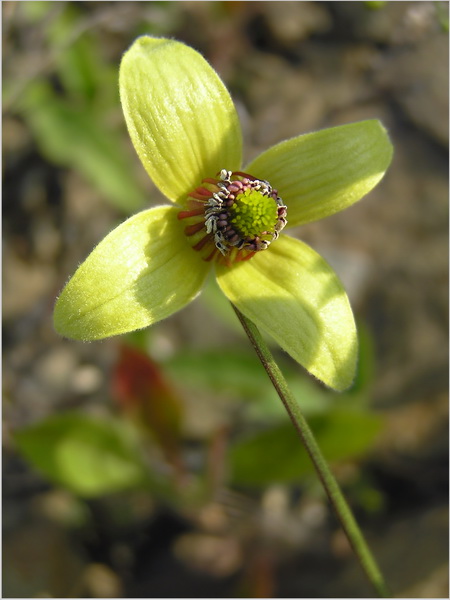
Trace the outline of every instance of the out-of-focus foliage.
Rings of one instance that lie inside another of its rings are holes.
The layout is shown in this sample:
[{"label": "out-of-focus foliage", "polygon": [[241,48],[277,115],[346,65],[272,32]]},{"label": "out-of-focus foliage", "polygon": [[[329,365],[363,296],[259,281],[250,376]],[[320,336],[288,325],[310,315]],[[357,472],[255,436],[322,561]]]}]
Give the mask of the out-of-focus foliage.
[{"label": "out-of-focus foliage", "polygon": [[[132,156],[124,150],[122,130],[123,126],[118,108],[117,66],[110,63],[105,59],[94,31],[84,31],[83,18],[76,3],[67,3],[63,10],[48,22],[45,32],[48,58],[55,68],[52,82],[43,78],[33,78],[23,81],[19,76],[6,79],[3,92],[4,105],[10,110],[20,115],[26,122],[43,154],[55,164],[77,170],[109,201],[128,214],[144,206],[145,194],[136,177]],[[41,20],[50,9],[47,2],[26,2],[22,10],[30,28]]]},{"label": "out-of-focus foliage", "polygon": [[[232,436],[225,459],[229,466],[231,484],[258,487],[278,483],[308,483],[312,465],[281,403],[255,355],[249,351],[181,352],[163,365],[159,365],[140,349],[124,346],[113,371],[112,394],[119,400],[123,413],[143,436],[147,449],[140,445],[123,418],[100,419],[73,412],[51,417],[38,424],[15,433],[16,443],[23,456],[51,481],[82,496],[98,496],[118,491],[145,486],[154,493],[174,500],[175,488],[170,489],[174,482],[187,475],[183,458],[183,393],[201,394],[209,398],[212,405],[222,397],[229,402],[230,411],[238,409],[240,424],[251,432],[241,436]],[[311,425],[327,458],[332,462],[355,458],[368,451],[380,429],[381,419],[365,409],[370,392],[372,356],[368,336],[362,337],[360,366],[354,391],[339,396],[318,386],[286,360],[280,360],[290,385]],[[194,474],[206,483],[209,474],[203,468]],[[201,440],[205,466],[209,440]],[[164,455],[155,458],[155,451],[158,447]]]},{"label": "out-of-focus foliage", "polygon": [[[207,389],[214,395],[224,394],[232,398],[238,398],[241,419],[248,425],[251,432],[234,440],[230,449],[229,458],[232,482],[236,484],[262,486],[282,482],[299,482],[312,472],[312,465],[274,389],[267,384],[267,377],[255,356],[239,350],[178,355],[167,365],[174,378],[182,381],[185,386]],[[370,338],[363,328],[360,337],[360,357],[357,378],[351,391],[346,394],[337,395],[317,385],[282,358],[278,359],[289,384],[303,411],[308,418],[327,459],[333,462],[352,458],[362,454],[369,449],[381,428],[382,420],[366,409],[372,382],[373,357]]]},{"label": "out-of-focus foliage", "polygon": [[[234,445],[230,457],[233,482],[245,486],[264,486],[275,483],[289,483],[298,482],[313,471],[312,463],[304,448],[300,445],[298,435],[290,423],[285,423],[250,436]],[[331,462],[352,458],[363,453],[370,446],[380,429],[381,423],[380,419],[357,410],[347,410],[335,409],[325,415],[318,415],[308,420],[326,459]]]},{"label": "out-of-focus foliage", "polygon": [[47,83],[37,83],[31,85],[22,103],[23,115],[45,155],[57,164],[76,168],[82,174],[118,207],[126,211],[131,211],[143,205],[143,195],[131,174],[131,170],[121,150],[119,138],[114,131],[107,128],[101,122],[103,118],[94,107],[85,105],[75,106],[66,100],[60,99]]},{"label": "out-of-focus foliage", "polygon": [[42,422],[17,432],[15,438],[18,448],[31,464],[52,481],[82,496],[90,497],[138,486],[143,486],[149,479],[148,469],[142,459],[135,439],[121,422],[110,418],[102,419],[90,417],[81,413],[71,412],[53,416]]}]

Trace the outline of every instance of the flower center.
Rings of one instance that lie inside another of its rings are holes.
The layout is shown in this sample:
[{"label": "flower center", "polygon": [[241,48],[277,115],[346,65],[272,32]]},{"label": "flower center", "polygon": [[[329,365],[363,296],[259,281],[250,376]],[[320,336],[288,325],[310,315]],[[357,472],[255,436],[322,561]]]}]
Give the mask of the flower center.
[{"label": "flower center", "polygon": [[180,212],[177,218],[186,220],[185,233],[194,249],[201,252],[205,260],[219,260],[229,265],[235,262],[250,259],[256,252],[264,250],[275,240],[286,224],[287,208],[269,183],[242,172],[233,172],[223,169],[220,173],[220,179],[204,179],[201,186],[189,194],[186,204],[187,209]]},{"label": "flower center", "polygon": [[277,205],[273,198],[269,196],[264,196],[261,192],[250,189],[246,189],[243,193],[238,194],[234,203],[229,209],[230,221],[233,228],[238,232],[242,238],[260,236],[263,231],[274,230],[278,218]]}]

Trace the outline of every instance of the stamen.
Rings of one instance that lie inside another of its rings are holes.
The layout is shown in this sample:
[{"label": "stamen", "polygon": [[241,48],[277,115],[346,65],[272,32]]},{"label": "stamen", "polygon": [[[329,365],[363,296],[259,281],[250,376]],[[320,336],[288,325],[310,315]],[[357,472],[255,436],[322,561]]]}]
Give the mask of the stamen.
[{"label": "stamen", "polygon": [[203,215],[204,213],[204,208],[199,208],[199,209],[188,211],[181,211],[178,215],[178,219],[186,218],[199,215]]},{"label": "stamen", "polygon": [[189,236],[193,235],[199,231],[203,230],[203,222],[198,222],[200,223],[196,223],[186,226],[184,231],[187,236]]},{"label": "stamen", "polygon": [[228,265],[245,260],[249,260],[257,252],[267,249],[272,241],[276,240],[286,224],[287,209],[274,188],[266,181],[240,171],[233,172],[223,169],[217,175],[218,179],[204,178],[201,185],[188,195],[186,206],[191,210],[182,210],[178,215],[178,219],[189,219],[185,232],[194,249],[201,252],[204,260],[209,261],[214,259],[219,260]]}]

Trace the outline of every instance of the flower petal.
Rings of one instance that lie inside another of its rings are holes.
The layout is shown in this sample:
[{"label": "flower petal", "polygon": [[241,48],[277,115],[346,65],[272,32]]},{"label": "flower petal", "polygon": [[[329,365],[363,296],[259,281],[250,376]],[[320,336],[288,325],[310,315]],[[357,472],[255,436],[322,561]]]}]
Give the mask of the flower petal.
[{"label": "flower petal", "polygon": [[212,177],[222,169],[237,170],[241,165],[242,141],[240,125],[234,105],[226,88],[216,73],[197,51],[181,43],[167,39],[144,36],[137,39],[124,56],[121,64],[119,81],[122,105],[130,135],[138,155],[151,178],[161,191],[172,201],[180,201],[201,183],[202,178]]},{"label": "flower petal", "polygon": [[383,125],[375,119],[332,128],[304,135],[282,142],[263,153],[245,167],[245,171],[257,177],[268,180],[278,191],[284,202],[288,207],[288,226],[294,226],[323,218],[344,209],[360,199],[372,189],[382,178],[391,161],[392,155],[392,146]]},{"label": "flower petal", "polygon": [[57,331],[67,337],[86,341],[99,339],[143,328],[169,316],[189,303],[199,292],[209,268],[188,245],[177,217],[178,210],[174,207],[161,206],[138,213],[113,230],[92,252],[67,284],[57,301],[54,313],[54,323]]},{"label": "flower petal", "polygon": [[333,270],[319,255],[303,242],[286,236],[282,236],[266,250],[258,253],[247,262],[237,263],[231,268],[220,265],[217,269],[217,280],[223,292],[233,304],[259,327],[269,333],[288,353],[311,373],[327,385],[337,390],[343,390],[350,386],[355,374],[357,354],[357,335],[353,316],[345,290]]}]

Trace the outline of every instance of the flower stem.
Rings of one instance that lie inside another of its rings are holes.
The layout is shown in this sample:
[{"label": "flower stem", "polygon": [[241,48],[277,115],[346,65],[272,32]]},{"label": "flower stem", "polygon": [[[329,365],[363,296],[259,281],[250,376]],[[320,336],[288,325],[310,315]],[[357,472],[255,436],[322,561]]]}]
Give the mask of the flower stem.
[{"label": "flower stem", "polygon": [[346,500],[317,443],[314,436],[272,355],[255,324],[243,315],[236,307],[232,305],[261,362],[264,367],[287,411],[311,459],[324,488],[348,539],[366,575],[380,597],[390,597],[385,581]]}]

